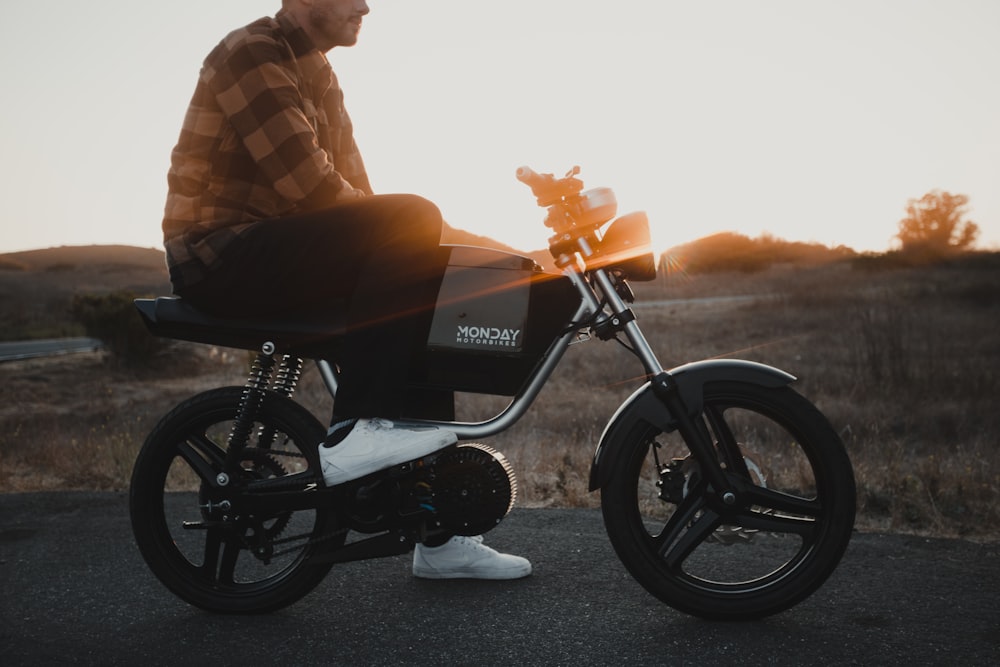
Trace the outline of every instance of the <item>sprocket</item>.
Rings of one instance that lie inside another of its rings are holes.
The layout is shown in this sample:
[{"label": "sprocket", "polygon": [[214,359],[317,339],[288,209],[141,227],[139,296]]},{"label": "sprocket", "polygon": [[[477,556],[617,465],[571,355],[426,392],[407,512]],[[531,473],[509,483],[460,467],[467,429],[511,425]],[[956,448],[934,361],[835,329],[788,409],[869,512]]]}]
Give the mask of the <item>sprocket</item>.
[{"label": "sprocket", "polygon": [[[247,481],[259,481],[265,479],[281,478],[289,473],[276,456],[266,449],[248,447],[243,450],[242,463],[243,474]],[[289,523],[291,512],[283,512],[273,516],[265,517],[245,517],[253,522],[255,536],[255,541],[261,544],[267,543],[279,537]],[[199,503],[202,508],[202,516],[206,521],[213,520],[211,514],[220,510],[214,509],[208,494],[210,489],[203,483],[199,493]],[[247,468],[247,463],[253,464]]]}]

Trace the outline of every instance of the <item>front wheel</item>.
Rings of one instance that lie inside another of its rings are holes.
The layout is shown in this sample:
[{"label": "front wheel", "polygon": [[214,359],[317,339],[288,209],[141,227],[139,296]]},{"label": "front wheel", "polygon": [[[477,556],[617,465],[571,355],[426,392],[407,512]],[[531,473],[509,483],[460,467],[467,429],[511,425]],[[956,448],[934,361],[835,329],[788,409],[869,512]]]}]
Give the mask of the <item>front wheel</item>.
[{"label": "front wheel", "polygon": [[834,570],[849,543],[855,514],[855,486],[852,468],[841,440],[823,415],[812,404],[788,387],[770,388],[739,382],[712,382],[704,386],[704,406],[698,425],[704,427],[714,443],[714,465],[721,469],[735,494],[725,499],[713,490],[706,474],[677,431],[664,432],[644,421],[637,422],[619,443],[608,482],[602,490],[602,512],[610,540],[626,568],[651,593],[680,611],[707,618],[733,621],[758,618],[790,608],[815,591]]},{"label": "front wheel", "polygon": [[[322,581],[332,565],[315,564],[315,557],[337,534],[333,509],[240,511],[221,494],[217,480],[226,467],[227,445],[244,389],[230,386],[205,392],[185,401],[164,417],[149,435],[135,462],[130,487],[131,524],[138,546],[149,567],[165,586],[185,601],[209,611],[232,613],[261,613],[281,608],[301,598]],[[277,394],[267,393],[259,406],[232,485],[271,485],[275,488],[306,491],[322,484],[316,447],[325,434],[321,424],[303,407]]]}]

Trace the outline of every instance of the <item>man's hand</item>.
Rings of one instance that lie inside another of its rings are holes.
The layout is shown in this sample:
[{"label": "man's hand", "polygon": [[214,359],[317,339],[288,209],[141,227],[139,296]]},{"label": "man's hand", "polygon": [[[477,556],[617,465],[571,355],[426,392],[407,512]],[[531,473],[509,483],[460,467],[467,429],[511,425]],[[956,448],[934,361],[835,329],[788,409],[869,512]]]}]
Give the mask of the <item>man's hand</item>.
[{"label": "man's hand", "polygon": [[336,203],[341,203],[365,197],[366,193],[362,190],[356,188],[344,186],[337,194],[335,199]]}]

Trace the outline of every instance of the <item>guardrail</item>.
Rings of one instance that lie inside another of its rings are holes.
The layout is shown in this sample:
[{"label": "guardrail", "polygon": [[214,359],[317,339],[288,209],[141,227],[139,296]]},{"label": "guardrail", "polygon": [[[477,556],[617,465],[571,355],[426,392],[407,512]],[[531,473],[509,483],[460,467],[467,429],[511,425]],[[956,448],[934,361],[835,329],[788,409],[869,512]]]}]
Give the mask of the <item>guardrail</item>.
[{"label": "guardrail", "polygon": [[0,362],[62,355],[95,351],[103,348],[103,343],[97,338],[74,338],[48,339],[22,341],[0,342]]}]

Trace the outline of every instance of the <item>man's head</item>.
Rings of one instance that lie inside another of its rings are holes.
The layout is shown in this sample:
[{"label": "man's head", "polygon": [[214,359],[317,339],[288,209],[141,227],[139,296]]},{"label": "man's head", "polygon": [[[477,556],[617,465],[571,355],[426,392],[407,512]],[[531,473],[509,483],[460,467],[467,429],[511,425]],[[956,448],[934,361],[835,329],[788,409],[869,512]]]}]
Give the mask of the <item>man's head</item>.
[{"label": "man's head", "polygon": [[283,8],[295,16],[318,49],[325,52],[337,46],[351,46],[356,43],[361,26],[363,16],[370,12],[366,0],[282,0]]}]

